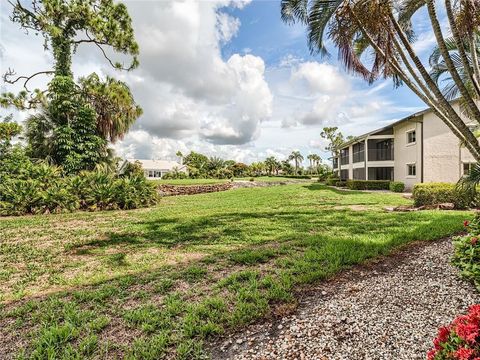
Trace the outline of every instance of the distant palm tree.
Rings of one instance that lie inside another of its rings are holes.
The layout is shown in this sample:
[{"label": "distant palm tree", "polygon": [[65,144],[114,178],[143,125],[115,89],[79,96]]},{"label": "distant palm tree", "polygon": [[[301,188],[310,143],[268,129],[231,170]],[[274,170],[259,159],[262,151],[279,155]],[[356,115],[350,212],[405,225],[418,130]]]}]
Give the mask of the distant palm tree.
[{"label": "distant palm tree", "polygon": [[320,156],[317,154],[312,154],[313,159],[314,163],[315,168],[316,167],[320,164],[322,160]]},{"label": "distant palm tree", "polygon": [[276,171],[278,162],[275,157],[272,156],[265,159],[264,163],[267,169],[269,175],[271,175]]},{"label": "distant palm tree", "polygon": [[176,154],[177,157],[180,158],[180,162],[183,166],[183,160],[184,156],[182,152],[181,151],[177,151]]},{"label": "distant palm tree", "polygon": [[299,164],[305,159],[299,151],[294,151],[290,154],[289,159],[289,160],[293,160],[295,164],[295,172],[298,173]]},{"label": "distant palm tree", "polygon": [[309,159],[310,168],[314,167],[313,166],[314,156],[314,154],[309,154],[307,157],[308,161]]}]

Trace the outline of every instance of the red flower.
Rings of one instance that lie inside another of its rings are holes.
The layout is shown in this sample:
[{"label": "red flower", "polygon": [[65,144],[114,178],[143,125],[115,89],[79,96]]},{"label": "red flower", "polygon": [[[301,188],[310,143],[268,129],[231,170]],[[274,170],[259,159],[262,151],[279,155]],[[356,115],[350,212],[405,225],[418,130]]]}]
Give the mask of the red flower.
[{"label": "red flower", "polygon": [[478,238],[477,237],[473,237],[471,240],[471,244],[474,246],[477,244],[478,240]]},{"label": "red flower", "polygon": [[474,354],[474,350],[473,349],[461,348],[457,350],[454,355],[455,357],[455,359],[462,360],[469,360],[472,355]]},{"label": "red flower", "polygon": [[456,329],[455,329],[458,336],[468,343],[475,343],[476,338],[479,336],[479,328],[477,324],[473,323],[460,323],[456,325]]},{"label": "red flower", "polygon": [[436,350],[434,349],[430,350],[427,354],[427,360],[434,360],[436,354]]},{"label": "red flower", "polygon": [[467,220],[465,220],[463,223],[464,227],[466,227],[471,223]]}]

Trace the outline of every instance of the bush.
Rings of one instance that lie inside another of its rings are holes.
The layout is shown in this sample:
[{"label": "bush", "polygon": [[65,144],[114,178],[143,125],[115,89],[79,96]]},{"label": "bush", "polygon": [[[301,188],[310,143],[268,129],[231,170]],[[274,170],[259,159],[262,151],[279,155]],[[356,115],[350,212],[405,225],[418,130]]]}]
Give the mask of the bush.
[{"label": "bush", "polygon": [[480,235],[480,214],[477,214],[472,222],[465,221],[464,224],[469,235],[457,237],[454,240],[454,254],[452,262],[460,271],[462,276],[472,281],[480,292],[480,268],[478,265],[480,262],[480,243],[479,239]]},{"label": "bush", "polygon": [[474,201],[474,194],[464,191],[459,190],[455,184],[447,183],[423,183],[421,184],[416,184],[413,189],[413,194],[414,204],[416,207],[428,205],[436,205],[442,203],[453,203],[456,209],[464,209],[470,207]]},{"label": "bush", "polygon": [[480,357],[480,305],[477,304],[470,307],[467,314],[459,316],[448,326],[440,328],[437,336],[433,342],[435,347],[429,351],[427,355],[427,360],[452,360],[456,359],[460,360],[477,359]]},{"label": "bush", "polygon": [[402,193],[403,192],[405,188],[405,184],[403,182],[393,181],[391,183],[390,181],[389,187],[390,191],[398,193]]},{"label": "bush", "polygon": [[326,185],[333,186],[334,186],[341,180],[338,178],[327,178],[325,181]]},{"label": "bush", "polygon": [[87,210],[129,209],[149,206],[157,202],[157,193],[154,185],[147,181],[143,175],[134,174],[121,176],[101,170],[86,171],[74,176],[64,176],[61,168],[42,163],[38,164],[29,163],[28,170],[20,176],[3,177],[0,187],[0,216],[48,213],[70,212],[78,209]]},{"label": "bush", "polygon": [[348,188],[352,190],[389,190],[390,181],[386,180],[348,180],[347,183]]},{"label": "bush", "polygon": [[347,185],[347,181],[337,181],[335,184],[335,186],[340,187],[346,187]]}]

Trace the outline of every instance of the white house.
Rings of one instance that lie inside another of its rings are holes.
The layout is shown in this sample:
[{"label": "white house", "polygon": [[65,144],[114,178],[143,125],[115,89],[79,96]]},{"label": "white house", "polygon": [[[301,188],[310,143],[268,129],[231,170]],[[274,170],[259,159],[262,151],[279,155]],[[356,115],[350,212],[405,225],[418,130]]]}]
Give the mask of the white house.
[{"label": "white house", "polygon": [[165,174],[175,170],[187,174],[187,167],[175,161],[163,160],[155,160],[133,159],[128,159],[123,162],[120,168],[121,172],[123,168],[127,163],[127,162],[132,163],[139,161],[144,171],[145,177],[148,179],[158,179],[162,178]]},{"label": "white house", "polygon": [[[351,179],[366,180],[392,180],[404,182],[407,189],[411,189],[415,183],[432,182],[446,182],[455,183],[465,174],[469,171],[471,164],[475,162],[474,158],[451,131],[431,110],[427,109],[404,118],[388,126],[369,132],[343,144],[337,149],[339,157],[333,158],[333,171],[343,180]],[[463,117],[464,122],[471,128],[475,128],[476,124]],[[457,101],[452,104],[457,111],[460,109]]]}]

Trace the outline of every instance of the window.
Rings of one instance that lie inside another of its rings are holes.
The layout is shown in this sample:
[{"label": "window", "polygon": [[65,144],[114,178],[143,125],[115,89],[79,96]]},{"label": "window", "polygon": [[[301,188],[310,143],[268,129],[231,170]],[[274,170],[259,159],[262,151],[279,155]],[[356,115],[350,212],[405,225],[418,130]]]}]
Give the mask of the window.
[{"label": "window", "polygon": [[149,170],[149,174],[148,177],[153,178],[154,176],[154,171],[153,170]]},{"label": "window", "polygon": [[412,144],[416,142],[416,131],[414,130],[407,132],[407,144]]},{"label": "window", "polygon": [[154,171],[154,177],[157,178],[161,178],[161,172],[159,171]]},{"label": "window", "polygon": [[463,163],[463,175],[465,176],[469,174],[474,164],[475,163]]},{"label": "window", "polygon": [[416,176],[416,164],[407,164],[407,176],[414,176],[412,177]]}]

